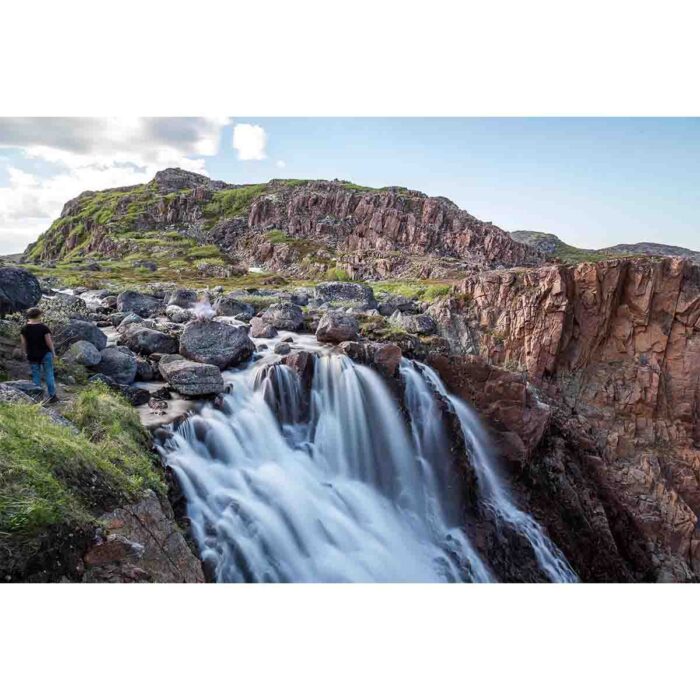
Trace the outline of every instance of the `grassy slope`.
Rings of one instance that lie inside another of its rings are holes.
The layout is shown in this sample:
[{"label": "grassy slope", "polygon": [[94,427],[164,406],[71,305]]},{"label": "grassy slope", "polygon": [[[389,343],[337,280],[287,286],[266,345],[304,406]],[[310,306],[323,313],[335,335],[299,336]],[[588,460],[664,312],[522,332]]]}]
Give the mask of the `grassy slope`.
[{"label": "grassy slope", "polygon": [[140,424],[138,414],[124,399],[100,384],[80,390],[65,415],[78,429],[52,421],[36,404],[0,404],[0,441],[3,447],[0,453],[0,571],[3,575],[24,570],[31,558],[41,549],[57,547],[52,538],[95,525],[98,515],[134,499],[147,487],[164,493],[165,485],[149,450],[147,434]]}]

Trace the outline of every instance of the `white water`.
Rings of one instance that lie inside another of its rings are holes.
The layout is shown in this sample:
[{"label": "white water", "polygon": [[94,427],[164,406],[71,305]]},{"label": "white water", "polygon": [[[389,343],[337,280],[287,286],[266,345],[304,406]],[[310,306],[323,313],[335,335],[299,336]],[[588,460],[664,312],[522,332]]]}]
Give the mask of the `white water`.
[{"label": "white water", "polygon": [[[577,577],[559,550],[549,539],[539,524],[528,514],[517,508],[500,478],[488,436],[475,412],[463,401],[450,394],[434,369],[421,363],[402,360],[401,372],[405,375],[422,375],[424,379],[453,409],[459,421],[465,443],[477,476],[479,487],[484,505],[492,510],[498,520],[505,526],[511,528],[525,538],[530,545],[541,569],[552,582],[577,582]],[[420,381],[416,376],[413,381]]]},{"label": "white water", "polygon": [[[449,444],[435,392],[442,394],[442,383],[435,384],[426,367],[404,362],[400,369],[406,384],[405,401],[409,426],[382,379],[372,370],[336,353],[316,357],[310,397],[302,388],[297,373],[268,356],[249,368],[226,375],[232,384],[221,411],[209,406],[183,423],[160,450],[178,476],[187,501],[194,536],[216,581],[494,581],[488,564],[476,552],[462,526],[462,487],[452,468]],[[551,580],[573,580],[560,571],[571,571],[535,522],[512,505],[496,476],[481,476],[491,470],[486,458],[477,468],[483,493],[503,521],[538,541],[538,549],[550,554],[537,559]],[[462,421],[462,403],[444,393]],[[478,443],[484,436],[472,431],[469,444]],[[484,455],[470,446],[475,462]]]}]

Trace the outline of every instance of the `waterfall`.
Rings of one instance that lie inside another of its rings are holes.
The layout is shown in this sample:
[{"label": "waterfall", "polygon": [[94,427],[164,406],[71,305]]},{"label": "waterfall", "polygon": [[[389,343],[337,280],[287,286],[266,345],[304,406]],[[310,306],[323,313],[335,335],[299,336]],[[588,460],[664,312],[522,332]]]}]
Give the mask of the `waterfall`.
[{"label": "waterfall", "polygon": [[[442,392],[442,384],[434,382],[429,368],[404,361],[400,367],[406,390],[402,404],[373,369],[357,364],[342,354],[330,353],[315,357],[311,387],[303,386],[296,371],[267,357],[231,375],[228,391],[220,406],[207,406],[180,424],[158,449],[181,483],[194,538],[212,579],[224,582],[424,582],[491,581],[496,579],[484,555],[478,553],[464,527],[464,486],[453,465],[438,395],[449,402],[461,419],[462,402]],[[480,491],[505,522],[542,541],[539,546],[563,570],[571,571],[535,522],[513,506],[494,474],[493,484],[480,474],[491,470],[487,460],[479,469]],[[469,449],[475,455],[483,435],[473,431]],[[549,574],[557,566],[543,555],[541,568]],[[550,575],[551,580],[572,580],[572,576]]]},{"label": "waterfall", "polygon": [[492,510],[498,521],[503,525],[511,528],[529,543],[540,567],[552,582],[575,582],[577,577],[561,553],[537,522],[529,515],[518,508],[512,500],[498,473],[498,468],[494,458],[495,451],[490,444],[488,436],[475,412],[463,401],[449,393],[435,370],[421,363],[403,359],[400,372],[412,383],[422,387],[422,393],[430,395],[434,390],[453,409],[458,419],[471,462],[476,472],[483,505]]}]

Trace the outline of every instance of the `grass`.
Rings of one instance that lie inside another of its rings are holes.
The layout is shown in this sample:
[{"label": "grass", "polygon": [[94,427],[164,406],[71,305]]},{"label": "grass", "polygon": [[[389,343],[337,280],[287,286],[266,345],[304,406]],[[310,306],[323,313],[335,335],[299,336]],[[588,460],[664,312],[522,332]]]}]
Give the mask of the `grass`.
[{"label": "grass", "polygon": [[402,281],[387,281],[371,283],[375,295],[382,292],[388,293],[394,295],[399,295],[419,301],[427,301],[432,302],[437,300],[446,296],[451,292],[453,285],[444,282],[428,280],[412,281],[400,280]]},{"label": "grass", "polygon": [[267,183],[241,186],[233,189],[220,190],[214,193],[210,202],[203,207],[204,216],[210,224],[219,219],[228,219],[248,215],[254,199],[265,193],[268,187]]},{"label": "grass", "polygon": [[139,497],[146,487],[164,494],[165,486],[149,450],[147,434],[140,424],[137,412],[122,398],[100,384],[80,390],[66,416],[76,428],[54,422],[37,404],[0,404],[0,437],[3,447],[0,457],[0,567],[3,573],[20,571],[50,533],[60,530],[69,531],[95,525],[100,514]]}]

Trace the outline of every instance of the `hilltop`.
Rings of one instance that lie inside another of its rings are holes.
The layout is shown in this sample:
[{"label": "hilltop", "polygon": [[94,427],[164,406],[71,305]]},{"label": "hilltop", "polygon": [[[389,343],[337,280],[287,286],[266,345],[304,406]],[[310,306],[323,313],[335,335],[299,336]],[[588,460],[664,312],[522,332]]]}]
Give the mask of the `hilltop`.
[{"label": "hilltop", "polygon": [[444,197],[432,197],[400,187],[370,188],[339,180],[274,180],[261,184],[232,185],[179,169],[166,169],[145,184],[84,193],[66,203],[59,218],[25,251],[24,261],[38,266],[87,263],[122,277],[140,265],[177,274],[225,278],[245,274],[251,266],[301,279],[336,279],[437,278],[455,276],[464,271],[514,265],[533,266],[544,261],[542,256],[491,223],[480,221]]}]

